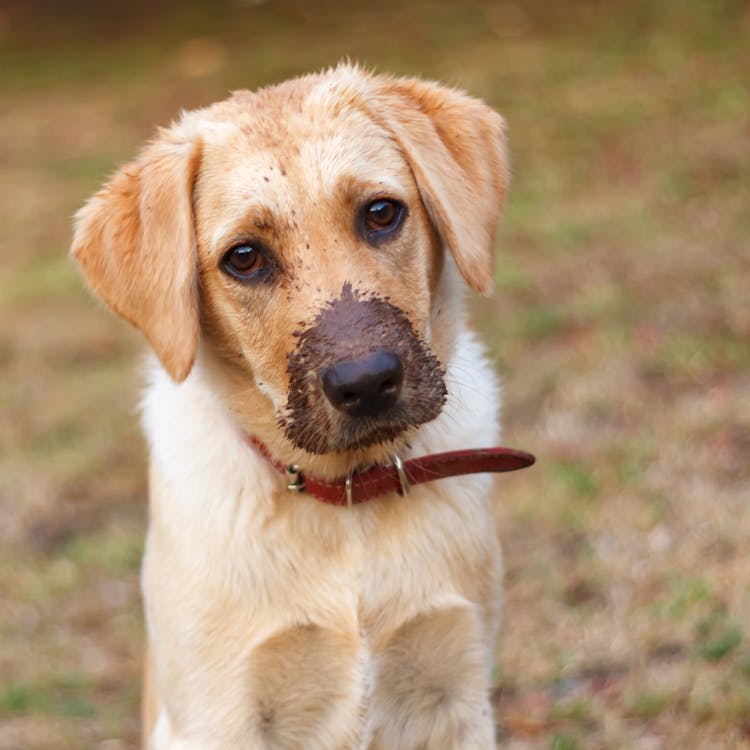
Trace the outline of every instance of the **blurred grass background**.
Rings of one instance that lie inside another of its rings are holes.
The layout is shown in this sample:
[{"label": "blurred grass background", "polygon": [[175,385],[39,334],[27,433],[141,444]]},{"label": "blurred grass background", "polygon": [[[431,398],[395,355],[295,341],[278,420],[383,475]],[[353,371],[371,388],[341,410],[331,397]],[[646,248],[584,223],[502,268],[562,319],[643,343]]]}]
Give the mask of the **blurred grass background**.
[{"label": "blurred grass background", "polygon": [[533,471],[501,480],[502,533],[507,565],[507,604],[496,675],[497,730],[508,748],[665,750],[750,747],[750,222],[750,4],[731,0],[589,1],[355,3],[288,0],[121,4],[6,0],[0,7],[0,674],[0,750],[59,748],[114,750],[136,747],[142,628],[137,579],[146,512],[144,451],[137,427],[139,337],[90,301],[66,256],[72,213],[118,163],[129,158],[154,129],[189,108],[350,57],[387,72],[437,78],[466,88],[502,111],[510,123],[514,179],[498,241],[497,294],[474,309],[504,377],[506,442],[535,451],[540,461]]}]

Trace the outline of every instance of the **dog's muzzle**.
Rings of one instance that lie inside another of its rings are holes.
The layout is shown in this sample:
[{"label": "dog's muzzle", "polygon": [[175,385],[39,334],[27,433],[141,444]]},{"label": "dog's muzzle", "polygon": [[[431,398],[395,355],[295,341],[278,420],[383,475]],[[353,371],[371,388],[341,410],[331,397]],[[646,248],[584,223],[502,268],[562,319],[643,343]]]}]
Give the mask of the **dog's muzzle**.
[{"label": "dog's muzzle", "polygon": [[442,365],[415,331],[403,310],[383,298],[362,295],[345,284],[340,297],[330,302],[319,312],[310,326],[295,334],[298,340],[296,350],[288,356],[289,393],[285,412],[280,420],[286,435],[294,445],[314,454],[351,450],[394,440],[408,429],[432,420],[440,413],[446,397]]}]

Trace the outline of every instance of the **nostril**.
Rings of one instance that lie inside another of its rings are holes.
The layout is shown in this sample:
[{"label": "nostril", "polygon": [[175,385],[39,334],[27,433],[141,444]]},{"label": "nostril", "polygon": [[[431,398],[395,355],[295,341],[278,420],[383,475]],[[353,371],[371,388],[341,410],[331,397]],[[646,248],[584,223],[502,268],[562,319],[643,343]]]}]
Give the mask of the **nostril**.
[{"label": "nostril", "polygon": [[352,406],[356,404],[360,399],[359,395],[355,393],[351,392],[344,392],[342,396],[341,400],[344,405],[348,406]]},{"label": "nostril", "polygon": [[329,367],[320,374],[324,393],[334,407],[350,416],[375,416],[388,410],[397,402],[403,380],[403,365],[399,356],[394,353],[386,351],[376,351],[361,359],[341,362]]},{"label": "nostril", "polygon": [[386,379],[380,386],[380,392],[385,394],[393,391],[397,387],[394,382],[390,379]]}]

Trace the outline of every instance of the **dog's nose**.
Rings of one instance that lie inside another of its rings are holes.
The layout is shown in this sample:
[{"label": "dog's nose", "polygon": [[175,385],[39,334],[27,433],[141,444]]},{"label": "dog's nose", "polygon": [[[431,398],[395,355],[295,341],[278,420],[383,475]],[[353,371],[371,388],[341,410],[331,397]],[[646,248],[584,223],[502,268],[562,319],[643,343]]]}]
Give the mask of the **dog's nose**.
[{"label": "dog's nose", "polygon": [[332,405],[341,412],[353,417],[375,416],[384,412],[393,406],[398,399],[403,381],[403,365],[399,356],[390,351],[377,351],[361,359],[340,362],[324,370],[322,374],[322,381],[324,393]]}]

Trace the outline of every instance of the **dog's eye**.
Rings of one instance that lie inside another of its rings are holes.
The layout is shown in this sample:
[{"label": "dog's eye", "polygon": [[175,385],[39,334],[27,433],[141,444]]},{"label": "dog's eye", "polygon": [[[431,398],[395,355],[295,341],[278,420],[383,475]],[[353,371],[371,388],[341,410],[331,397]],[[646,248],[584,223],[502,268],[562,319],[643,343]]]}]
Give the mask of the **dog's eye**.
[{"label": "dog's eye", "polygon": [[235,276],[243,278],[247,278],[264,269],[265,261],[263,254],[254,245],[245,244],[232,247],[224,256],[222,260],[222,265],[226,271]]},{"label": "dog's eye", "polygon": [[364,211],[364,226],[367,233],[371,238],[375,239],[383,235],[391,232],[398,228],[402,220],[405,210],[403,205],[393,200],[387,199],[379,199],[365,206]]}]

